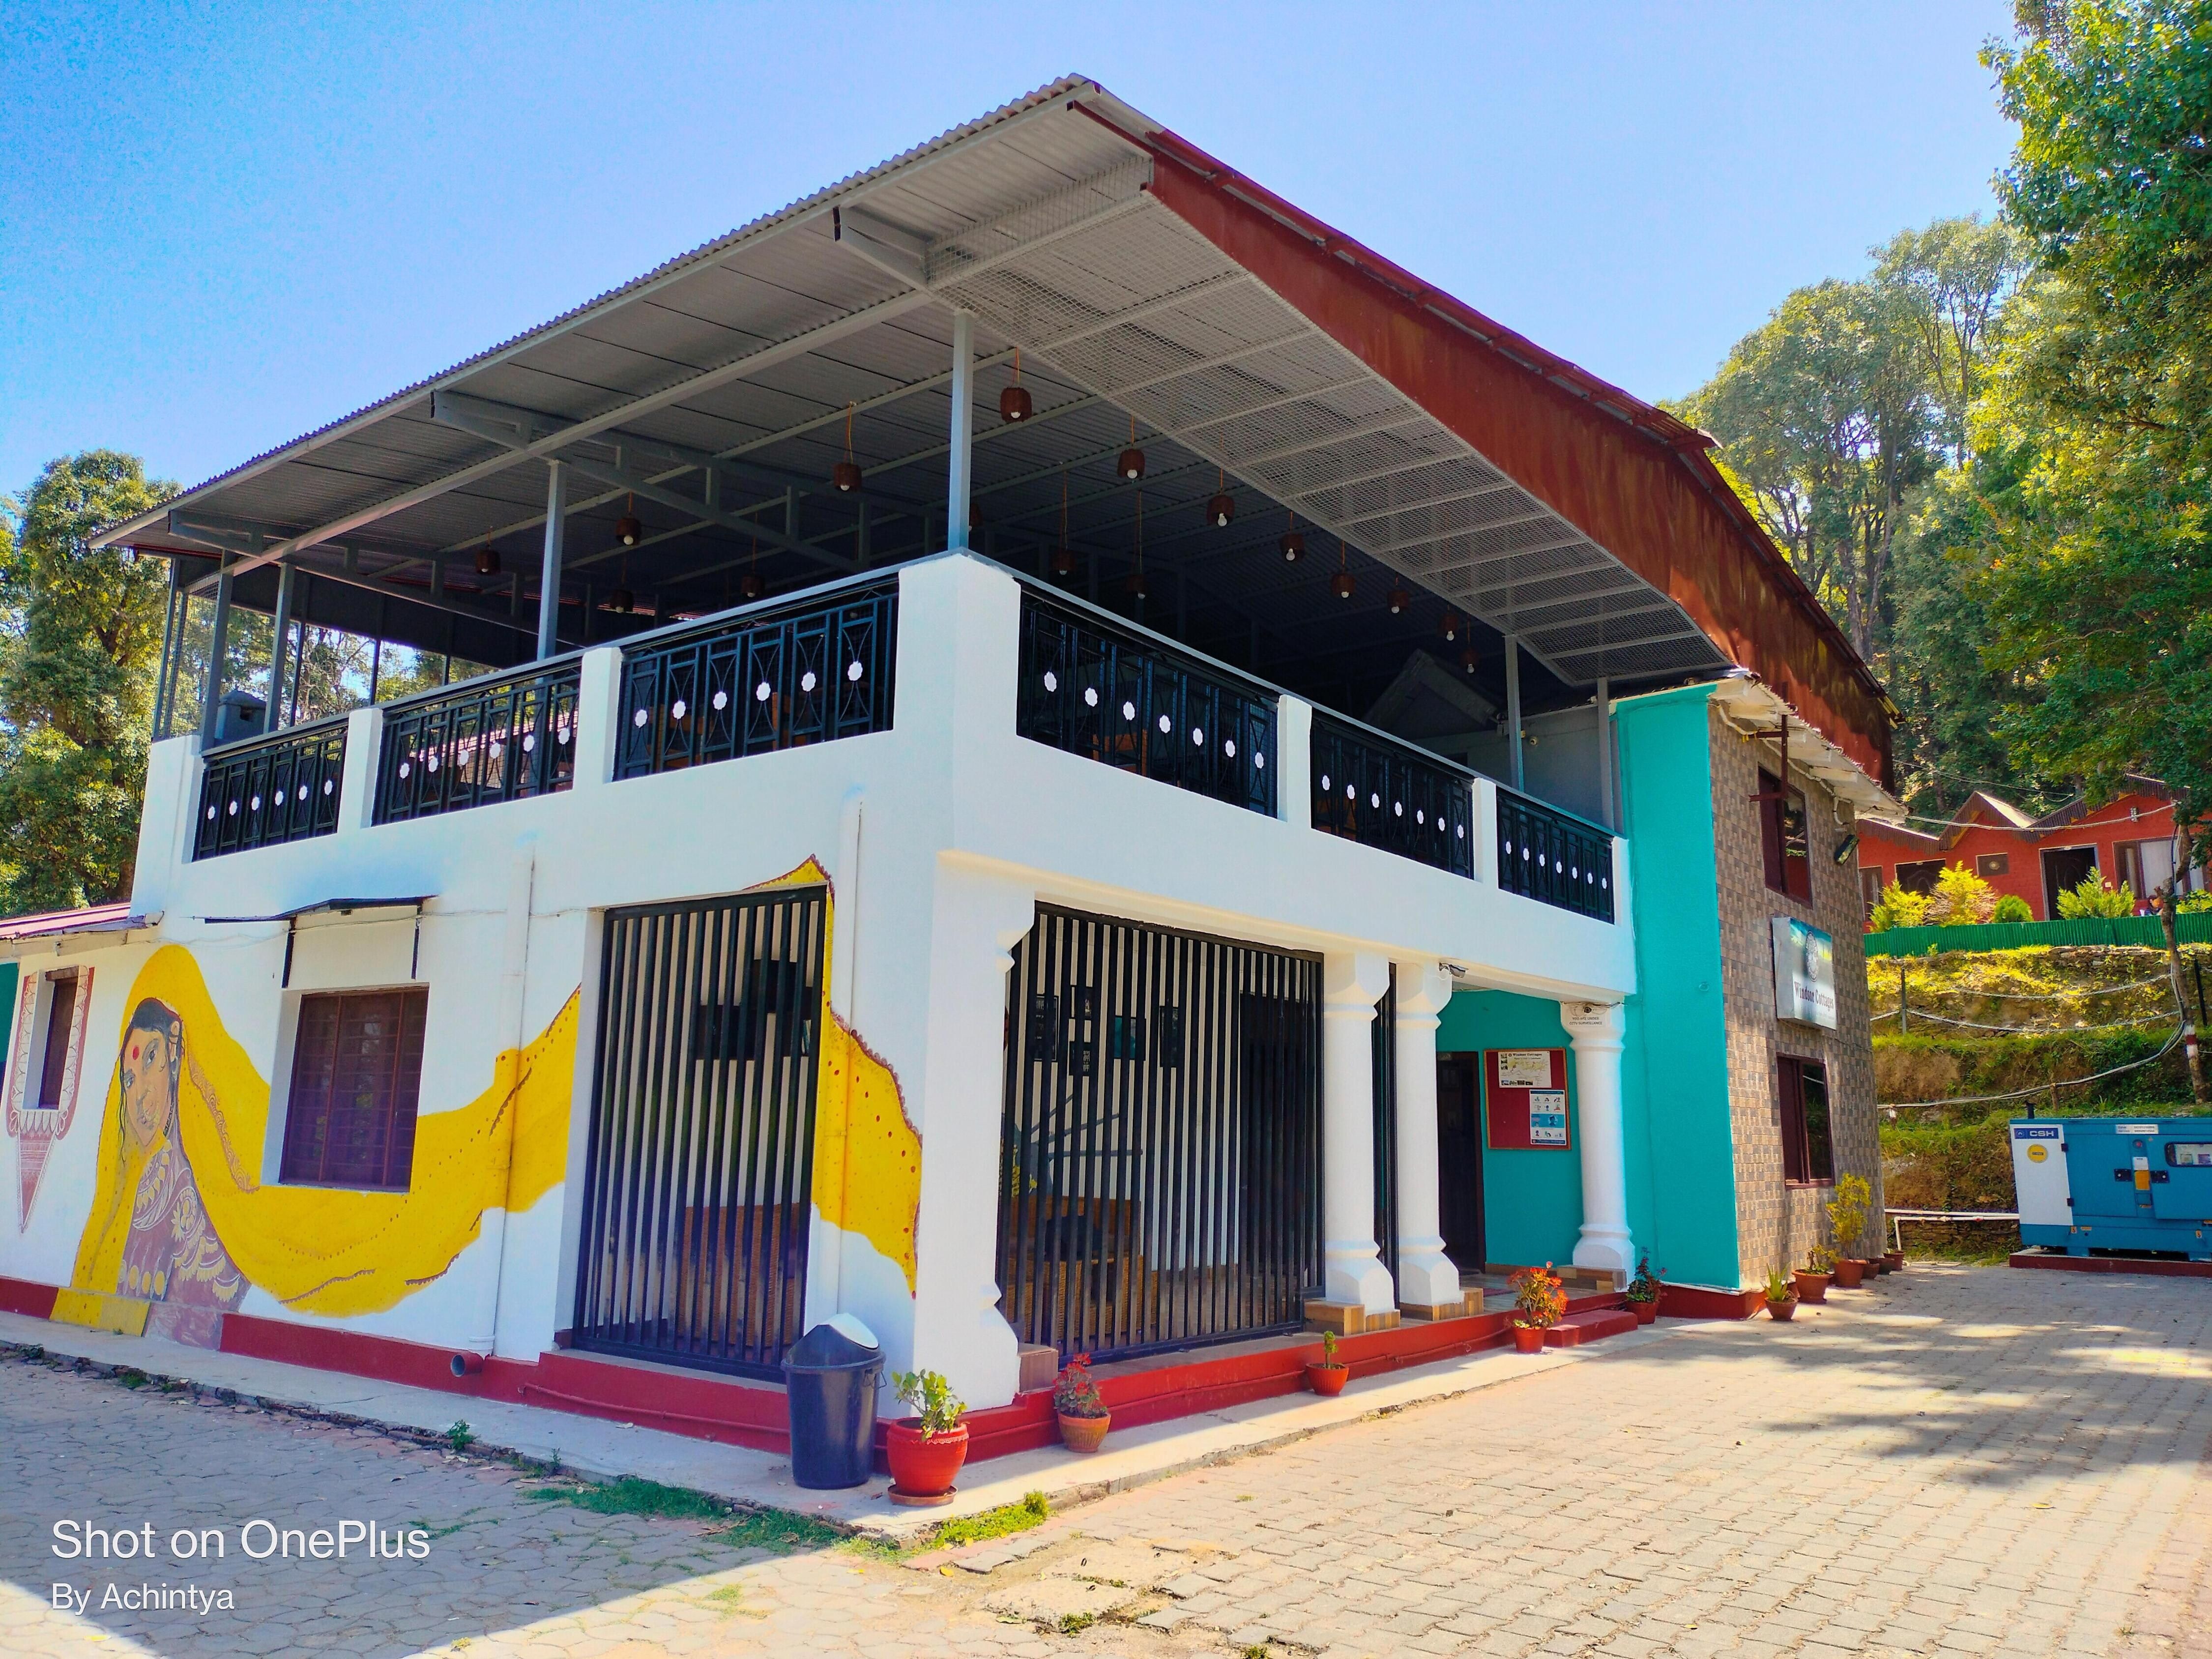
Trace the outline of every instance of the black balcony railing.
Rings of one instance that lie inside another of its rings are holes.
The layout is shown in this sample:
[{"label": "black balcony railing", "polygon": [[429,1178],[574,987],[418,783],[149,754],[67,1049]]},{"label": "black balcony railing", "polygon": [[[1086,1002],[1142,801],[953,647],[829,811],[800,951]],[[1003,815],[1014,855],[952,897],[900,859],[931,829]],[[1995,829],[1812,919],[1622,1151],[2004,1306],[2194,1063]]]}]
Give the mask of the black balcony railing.
[{"label": "black balcony railing", "polygon": [[1024,738],[1268,816],[1275,814],[1276,700],[1272,693],[1154,639],[1024,588],[1016,732]]},{"label": "black balcony railing", "polygon": [[194,860],[334,833],[337,825],[345,750],[346,717],[341,715],[208,751],[206,757],[192,848]]},{"label": "black balcony railing", "polygon": [[1613,836],[1600,827],[1501,787],[1498,794],[1498,885],[1504,890],[1609,922],[1614,921]]},{"label": "black balcony railing", "polygon": [[375,823],[409,820],[567,790],[574,782],[580,663],[572,656],[501,676],[481,678],[390,706],[385,716],[374,817]]},{"label": "black balcony railing", "polygon": [[1413,747],[1315,711],[1311,744],[1312,827],[1471,878],[1474,871],[1472,775]]},{"label": "black balcony railing", "polygon": [[615,777],[626,779],[891,729],[896,642],[897,577],[891,575],[788,605],[734,612],[673,635],[656,635],[624,649]]}]

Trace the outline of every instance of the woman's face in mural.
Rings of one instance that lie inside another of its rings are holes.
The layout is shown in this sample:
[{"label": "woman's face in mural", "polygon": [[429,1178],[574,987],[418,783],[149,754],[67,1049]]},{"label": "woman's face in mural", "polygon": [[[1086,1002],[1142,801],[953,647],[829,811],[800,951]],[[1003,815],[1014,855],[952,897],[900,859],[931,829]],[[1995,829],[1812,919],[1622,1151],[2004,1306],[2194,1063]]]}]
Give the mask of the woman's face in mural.
[{"label": "woman's face in mural", "polygon": [[167,1128],[174,1109],[173,1086],[176,1027],[173,1023],[160,1030],[135,1025],[127,1032],[121,1060],[123,1077],[123,1111],[126,1132],[141,1148],[149,1146]]}]

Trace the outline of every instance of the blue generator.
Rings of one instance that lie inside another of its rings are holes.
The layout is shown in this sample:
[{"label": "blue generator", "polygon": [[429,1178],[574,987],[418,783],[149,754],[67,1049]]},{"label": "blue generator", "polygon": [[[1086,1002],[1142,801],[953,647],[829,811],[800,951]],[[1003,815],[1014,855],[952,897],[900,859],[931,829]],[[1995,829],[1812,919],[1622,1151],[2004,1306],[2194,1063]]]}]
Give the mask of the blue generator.
[{"label": "blue generator", "polygon": [[2212,1116],[2160,1118],[2054,1118],[2013,1121],[2010,1140],[2023,1245],[2062,1248],[2071,1256],[2107,1251],[2152,1252],[2212,1261]]}]

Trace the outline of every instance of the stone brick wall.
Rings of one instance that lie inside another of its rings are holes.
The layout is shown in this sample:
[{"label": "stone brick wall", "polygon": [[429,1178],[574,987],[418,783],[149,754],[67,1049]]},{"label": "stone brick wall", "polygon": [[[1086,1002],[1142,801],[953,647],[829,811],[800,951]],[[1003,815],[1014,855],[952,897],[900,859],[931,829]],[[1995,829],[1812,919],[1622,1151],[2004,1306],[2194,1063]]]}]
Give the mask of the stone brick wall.
[{"label": "stone brick wall", "polygon": [[[1850,824],[1838,820],[1834,799],[1814,781],[1793,773],[1792,786],[1804,789],[1808,808],[1812,902],[1808,905],[1769,888],[1765,882],[1757,793],[1760,767],[1776,768],[1776,745],[1741,737],[1709,705],[1723,954],[1723,992],[1735,1161],[1741,1283],[1757,1285],[1771,1267],[1801,1266],[1812,1244],[1828,1240],[1827,1187],[1790,1186],[1784,1181],[1777,1057],[1787,1054],[1825,1060],[1830,1085],[1836,1172],[1861,1174],[1874,1189],[1869,1234],[1881,1224],[1881,1184],[1860,896],[1855,866],[1835,865],[1832,854]],[[1839,1024],[1833,1033],[1775,1017],[1771,921],[1780,915],[1803,919],[1833,936]]]}]

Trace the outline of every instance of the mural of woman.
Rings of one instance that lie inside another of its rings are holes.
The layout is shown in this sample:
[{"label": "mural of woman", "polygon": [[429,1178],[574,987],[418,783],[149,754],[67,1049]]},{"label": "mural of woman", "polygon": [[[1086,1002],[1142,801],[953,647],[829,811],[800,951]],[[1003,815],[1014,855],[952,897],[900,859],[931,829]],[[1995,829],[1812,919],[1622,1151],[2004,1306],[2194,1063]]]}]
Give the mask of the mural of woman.
[{"label": "mural of woman", "polygon": [[137,1179],[130,1194],[131,1218],[116,1293],[149,1304],[146,1333],[210,1349],[219,1345],[222,1314],[240,1302],[247,1285],[203,1207],[197,1180],[179,1133],[179,1086],[183,1059],[184,1024],[177,1013],[155,998],[139,1001],[125,1030],[118,1060],[120,1140],[125,1169],[137,1165]]}]

